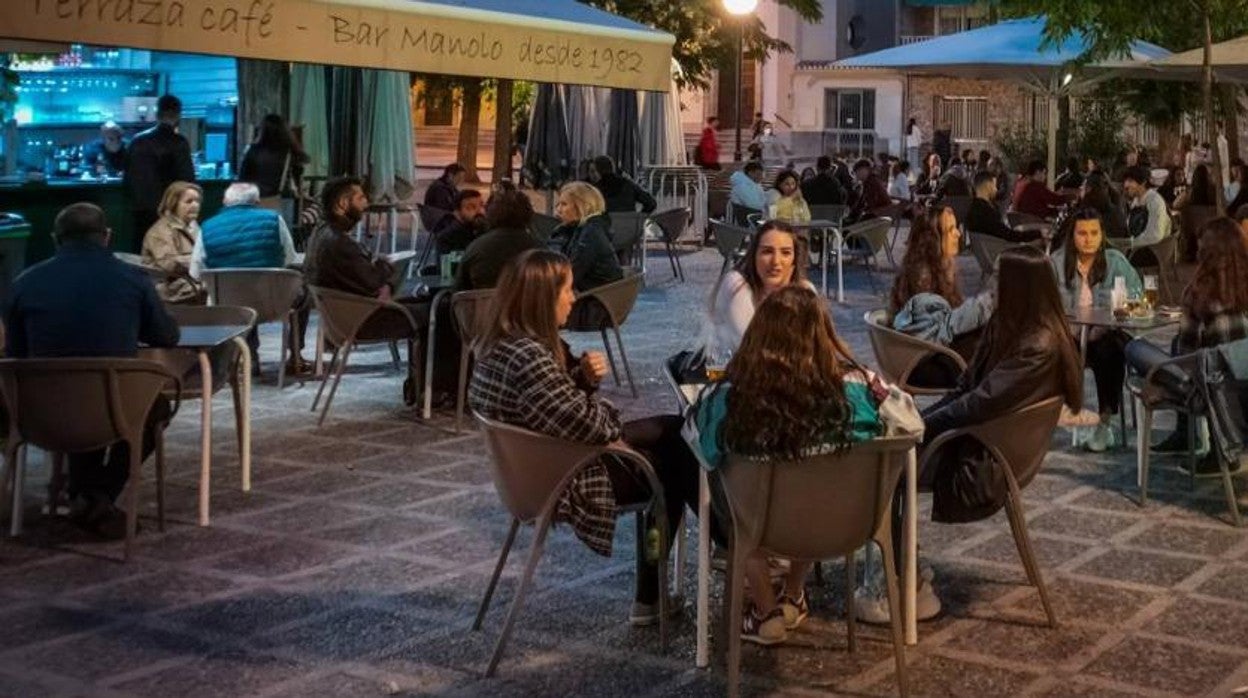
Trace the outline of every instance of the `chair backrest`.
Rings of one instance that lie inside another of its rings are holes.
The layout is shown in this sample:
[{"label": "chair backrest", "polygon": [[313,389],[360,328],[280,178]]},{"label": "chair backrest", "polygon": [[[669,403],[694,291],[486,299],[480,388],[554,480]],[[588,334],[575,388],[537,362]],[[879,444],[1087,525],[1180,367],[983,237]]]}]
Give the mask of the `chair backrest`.
[{"label": "chair backrest", "polygon": [[1000,238],[971,231],[969,234],[971,251],[984,275],[993,274],[996,260],[1003,251],[1013,246],[1012,242]]},{"label": "chair backrest", "polygon": [[966,433],[971,434],[987,447],[999,461],[1007,463],[1020,488],[1024,487],[1034,478],[1050,448],[1052,435],[1057,426],[1064,398],[1058,395],[981,424],[966,428]]},{"label": "chair backrest", "polygon": [[737,253],[741,250],[751,233],[745,229],[713,219],[710,222],[718,251],[728,263],[734,262]]},{"label": "chair backrest", "polygon": [[282,268],[259,268],[255,269],[230,268],[205,270],[202,277],[214,305],[251,307],[256,313],[256,322],[261,324],[281,320],[290,312],[303,287],[303,275],[298,271]]},{"label": "chair backrest", "polygon": [[162,270],[145,262],[141,255],[123,252],[114,252],[114,257],[145,272],[154,282],[162,282],[168,280],[169,276]]},{"label": "chair backrest", "polygon": [[385,306],[384,302],[377,299],[316,286],[308,286],[316,307],[320,315],[320,323],[326,338],[336,346],[342,346],[350,339],[354,338],[359,329],[369,317],[380,308]]},{"label": "chair backrest", "polygon": [[51,452],[74,453],[98,449],[123,439],[139,439],[150,408],[165,387],[178,384],[178,380],[157,362],[131,358],[60,358],[56,359],[0,359],[0,389],[9,412],[10,436],[23,442]]},{"label": "chair backrest", "polygon": [[465,346],[471,346],[484,331],[488,316],[486,311],[490,302],[494,295],[494,289],[481,289],[457,292],[452,296],[451,303],[452,312],[456,322],[456,327],[460,337]]},{"label": "chair backrest", "polygon": [[[1168,269],[1174,264],[1178,248],[1178,236],[1171,234],[1159,241],[1150,245],[1135,248],[1129,251],[1128,256],[1133,265],[1137,264],[1136,257],[1148,249],[1164,269]],[[1140,263],[1141,268],[1148,268],[1152,265]]]},{"label": "chair backrest", "polygon": [[544,243],[550,240],[554,230],[560,225],[559,219],[553,216],[541,213],[535,213],[531,221],[531,226],[532,232],[535,238]]},{"label": "chair backrest", "polygon": [[854,444],[842,453],[815,456],[794,462],[758,461],[729,454],[726,464],[717,472],[734,519],[747,538],[768,554],[796,560],[822,560],[851,553],[873,538],[888,512],[909,452],[916,445],[912,438],[883,438]]},{"label": "chair backrest", "polygon": [[973,196],[945,196],[940,200],[940,204],[950,207],[954,213],[959,225],[964,225],[973,200]]},{"label": "chair backrest", "polygon": [[[644,273],[626,268],[624,278],[586,291],[583,295],[595,297],[606,308],[617,325],[622,326],[627,319],[640,293],[644,280]],[[584,328],[595,330],[599,328]]]},{"label": "chair backrest", "polygon": [[809,208],[812,220],[829,220],[838,222],[842,221],[849,209],[847,205],[831,204],[817,204],[808,206]]},{"label": "chair backrest", "polygon": [[885,217],[874,217],[849,226],[844,231],[844,239],[855,238],[866,241],[872,255],[878,254],[887,246],[888,234],[893,222],[891,218]]},{"label": "chair backrest", "polygon": [[258,315],[256,311],[249,307],[230,305],[196,306],[177,305],[167,305],[166,309],[176,322],[181,326],[208,326],[212,325],[235,326],[255,326]]},{"label": "chair backrest", "polygon": [[676,242],[684,232],[689,223],[691,213],[689,208],[681,207],[652,214],[649,219],[657,225],[663,233],[665,239],[669,242]]},{"label": "chair backrest", "polygon": [[610,212],[612,248],[616,253],[631,251],[637,244],[642,235],[647,214],[639,212]]},{"label": "chair backrest", "polygon": [[529,523],[537,519],[553,493],[566,484],[571,474],[581,466],[598,458],[605,446],[565,441],[487,418],[474,411],[474,416],[481,425],[491,457],[490,469],[497,493],[508,511],[522,522]]},{"label": "chair backrest", "polygon": [[752,231],[757,232],[765,219],[765,214],[761,213],[751,213],[746,216],[746,220],[747,224]]},{"label": "chair backrest", "polygon": [[916,387],[909,384],[909,376],[923,359],[937,354],[947,356],[961,369],[965,369],[965,362],[957,353],[945,347],[905,334],[886,325],[886,312],[881,309],[866,312],[864,316],[871,345],[881,372],[887,380],[896,384],[903,390],[912,394],[943,394],[949,390],[945,388]]}]

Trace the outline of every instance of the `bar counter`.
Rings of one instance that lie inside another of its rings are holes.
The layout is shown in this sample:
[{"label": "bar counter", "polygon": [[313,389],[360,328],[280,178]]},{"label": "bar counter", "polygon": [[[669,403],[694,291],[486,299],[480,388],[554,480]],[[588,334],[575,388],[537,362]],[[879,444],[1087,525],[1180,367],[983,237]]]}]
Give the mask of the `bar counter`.
[{"label": "bar counter", "polygon": [[[31,227],[31,235],[26,252],[26,266],[50,257],[54,249],[51,232],[55,217],[62,208],[75,202],[91,202],[104,209],[113,233],[112,249],[119,251],[137,251],[139,246],[135,239],[147,231],[132,231],[130,206],[121,179],[87,180],[76,178],[52,178],[45,180],[24,182],[0,181],[0,212],[18,213],[25,217]],[[197,182],[204,190],[200,221],[214,214],[221,208],[223,191],[234,180],[224,179],[202,179]]]}]

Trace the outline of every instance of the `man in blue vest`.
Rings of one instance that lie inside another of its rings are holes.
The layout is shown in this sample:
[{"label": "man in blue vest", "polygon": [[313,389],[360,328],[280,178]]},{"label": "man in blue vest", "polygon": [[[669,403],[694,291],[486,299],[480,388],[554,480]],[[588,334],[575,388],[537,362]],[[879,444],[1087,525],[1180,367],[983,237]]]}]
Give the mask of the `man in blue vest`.
[{"label": "man in blue vest", "polygon": [[[193,248],[189,271],[192,278],[199,279],[204,269],[243,268],[280,268],[290,266],[297,258],[290,231],[284,219],[275,211],[259,206],[260,196],[258,187],[254,183],[237,182],[230,185],[224,193],[222,210],[201,224],[201,233]],[[297,375],[307,367],[298,352],[303,342],[296,343],[293,337],[290,343],[292,352],[287,373]],[[252,347],[253,369],[258,372],[258,336],[254,329],[248,337],[248,343]],[[302,296],[295,303],[301,309],[299,315],[299,328],[306,327],[308,320],[308,308]]]}]

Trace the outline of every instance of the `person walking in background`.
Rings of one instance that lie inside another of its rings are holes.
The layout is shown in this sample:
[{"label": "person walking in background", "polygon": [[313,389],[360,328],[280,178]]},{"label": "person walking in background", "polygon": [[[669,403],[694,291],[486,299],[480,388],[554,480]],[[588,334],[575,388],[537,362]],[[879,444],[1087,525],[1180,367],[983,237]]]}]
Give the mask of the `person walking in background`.
[{"label": "person walking in background", "polygon": [[651,194],[630,179],[616,172],[615,164],[609,156],[597,156],[591,162],[589,176],[590,181],[602,194],[608,212],[637,212],[639,205],[642,212],[651,214],[657,207],[657,202]]},{"label": "person walking in background", "polygon": [[298,183],[301,179],[304,166],[310,159],[296,141],[285,120],[279,114],[268,114],[263,118],[256,140],[249,145],[240,165],[238,181],[254,183],[259,191],[262,207],[276,210],[279,206],[280,198],[287,191],[293,192],[298,191]]},{"label": "person walking in background", "polygon": [[457,162],[447,165],[444,169],[443,174],[430,183],[424,197],[423,204],[428,207],[432,207],[444,212],[454,211],[456,195],[459,191],[459,186],[465,177],[466,169]]},{"label": "person walking in background", "polygon": [[157,125],[138,134],[131,140],[124,182],[129,199],[132,218],[132,251],[141,252],[144,235],[160,217],[158,207],[168,186],[176,181],[195,183],[196,176],[189,143],[178,131],[182,110],[181,99],[167,93],[157,100]]},{"label": "person walking in background", "polygon": [[906,157],[906,161],[913,163],[920,163],[919,152],[923,138],[923,133],[915,118],[910,118],[907,125],[905,137]]},{"label": "person walking in background", "polygon": [[719,160],[719,146],[717,140],[717,130],[720,122],[716,116],[707,117],[706,123],[694,155],[694,163],[705,169],[714,170],[722,169]]}]

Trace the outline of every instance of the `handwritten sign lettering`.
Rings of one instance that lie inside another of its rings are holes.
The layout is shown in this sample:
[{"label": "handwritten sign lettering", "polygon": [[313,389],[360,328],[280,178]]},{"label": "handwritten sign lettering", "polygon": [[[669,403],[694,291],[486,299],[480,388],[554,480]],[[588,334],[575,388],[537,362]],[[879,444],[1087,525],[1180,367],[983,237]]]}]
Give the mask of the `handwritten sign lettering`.
[{"label": "handwritten sign lettering", "polygon": [[583,83],[638,89],[667,90],[672,38],[661,34],[577,31],[557,26],[546,28],[454,15],[463,10],[441,9],[445,16],[353,4],[351,0],[34,0],[6,0],[0,36],[47,41],[76,42],[302,62],[485,77],[503,77],[550,82]]}]

